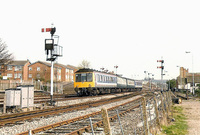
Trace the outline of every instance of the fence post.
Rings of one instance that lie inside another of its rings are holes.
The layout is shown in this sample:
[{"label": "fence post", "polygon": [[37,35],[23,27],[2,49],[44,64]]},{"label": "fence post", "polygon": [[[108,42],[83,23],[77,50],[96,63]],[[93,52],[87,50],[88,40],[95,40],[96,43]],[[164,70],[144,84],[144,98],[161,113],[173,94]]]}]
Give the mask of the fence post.
[{"label": "fence post", "polygon": [[168,104],[169,106],[168,102],[169,104],[168,99],[168,92],[165,92],[164,101],[165,101],[166,111],[167,117],[169,117],[169,107]]},{"label": "fence post", "polygon": [[101,111],[103,120],[103,124],[105,135],[112,135],[110,127],[109,117],[108,116],[107,109],[106,108],[102,108]]},{"label": "fence post", "polygon": [[33,131],[29,130],[28,135],[32,135],[32,132]]},{"label": "fence post", "polygon": [[147,116],[146,105],[146,101],[145,97],[142,97],[142,107],[143,117],[144,123],[145,133],[143,134],[148,135],[149,133],[148,120]]},{"label": "fence post", "polygon": [[4,95],[4,99],[3,110],[3,114],[7,113],[6,112],[6,92]]},{"label": "fence post", "polygon": [[160,94],[161,100],[161,104],[163,116],[163,119],[162,124],[165,125],[165,124],[167,120],[166,121],[166,116],[164,104],[164,94],[163,96],[161,92]]},{"label": "fence post", "polygon": [[157,104],[158,106],[156,96],[154,94],[154,100],[155,104],[154,104],[156,115],[156,125],[158,125],[159,131],[161,127],[160,124],[159,115],[158,111],[158,107]]},{"label": "fence post", "polygon": [[123,135],[124,135],[123,128],[121,124],[121,122],[118,110],[116,110],[119,122],[122,134]]},{"label": "fence post", "polygon": [[92,122],[91,117],[89,117],[91,129],[92,131],[92,135],[94,135],[94,131]]},{"label": "fence post", "polygon": [[172,100],[171,97],[171,91],[170,89],[168,93],[169,99],[169,110],[171,111]]}]

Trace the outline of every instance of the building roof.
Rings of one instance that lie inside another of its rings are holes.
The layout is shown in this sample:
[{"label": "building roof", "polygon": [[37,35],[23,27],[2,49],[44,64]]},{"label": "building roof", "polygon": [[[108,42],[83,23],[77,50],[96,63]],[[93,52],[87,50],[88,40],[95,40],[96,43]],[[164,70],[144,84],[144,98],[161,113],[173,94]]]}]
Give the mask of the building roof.
[{"label": "building roof", "polygon": [[55,65],[57,65],[70,70],[75,70],[67,65],[64,65],[59,63],[55,63]]},{"label": "building roof", "polygon": [[[74,66],[70,65],[66,65],[58,63],[54,63],[54,67],[59,68],[61,67],[66,68],[72,70],[77,70],[78,68]],[[51,67],[51,63],[42,61],[37,61],[29,65],[30,66],[34,64],[39,63],[43,64],[49,67]]]},{"label": "building roof", "polygon": [[[42,61],[37,61],[29,65],[30,66],[36,64],[36,63],[40,63],[45,65],[49,67],[51,67],[51,63],[46,62]],[[61,68],[59,67],[54,64],[54,68]]]},{"label": "building roof", "polygon": [[41,61],[37,61],[29,65],[30,66],[36,64],[36,63],[40,63],[45,65],[51,67],[51,63]]},{"label": "building roof", "polygon": [[67,68],[77,71],[79,69],[76,67],[68,64],[67,67]]},{"label": "building roof", "polygon": [[26,64],[26,63],[31,61],[27,60],[26,61],[24,60],[16,60],[7,65],[20,66],[22,66]]}]

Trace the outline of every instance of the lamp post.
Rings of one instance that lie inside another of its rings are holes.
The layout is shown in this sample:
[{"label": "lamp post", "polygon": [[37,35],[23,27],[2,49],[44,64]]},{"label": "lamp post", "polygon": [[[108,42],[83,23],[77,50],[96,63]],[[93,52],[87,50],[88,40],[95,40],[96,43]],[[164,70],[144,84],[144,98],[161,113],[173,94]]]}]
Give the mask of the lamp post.
[{"label": "lamp post", "polygon": [[[182,82],[181,73],[181,69],[180,72],[180,90],[182,86]],[[176,66],[179,67],[180,69],[180,66]]]},{"label": "lamp post", "polygon": [[[152,81],[154,74],[150,73],[148,73],[149,83],[149,89],[151,92],[152,85]],[[152,75],[152,77],[149,76]]]},{"label": "lamp post", "polygon": [[193,64],[194,64],[193,59],[193,53],[192,53],[189,51],[184,52],[187,54],[190,53],[192,56],[192,73],[193,85],[192,90],[193,96],[195,94],[194,85],[195,85],[194,82],[194,77]]},{"label": "lamp post", "polygon": [[117,74],[117,70],[118,66],[117,65],[113,67],[116,68],[116,76]]},{"label": "lamp post", "polygon": [[145,71],[144,70],[145,76],[144,80],[148,79],[147,78],[147,73],[149,72]]}]

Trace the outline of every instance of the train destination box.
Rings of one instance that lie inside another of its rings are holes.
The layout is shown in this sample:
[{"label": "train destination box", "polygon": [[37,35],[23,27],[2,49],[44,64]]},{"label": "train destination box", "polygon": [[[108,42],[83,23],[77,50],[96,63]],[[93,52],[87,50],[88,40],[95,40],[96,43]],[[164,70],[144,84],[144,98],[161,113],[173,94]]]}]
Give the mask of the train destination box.
[{"label": "train destination box", "polygon": [[11,89],[7,89],[5,90],[6,98],[6,106],[10,107],[13,106],[20,106],[20,100],[21,90],[17,88],[9,88]]}]

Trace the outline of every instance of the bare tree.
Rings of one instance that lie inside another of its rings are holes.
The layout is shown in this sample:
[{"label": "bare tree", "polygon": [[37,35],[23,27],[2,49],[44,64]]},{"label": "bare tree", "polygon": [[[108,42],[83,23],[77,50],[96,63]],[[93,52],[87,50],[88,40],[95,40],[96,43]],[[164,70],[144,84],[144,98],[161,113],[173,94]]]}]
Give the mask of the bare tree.
[{"label": "bare tree", "polygon": [[90,62],[86,60],[83,60],[78,66],[79,69],[84,68],[90,68]]},{"label": "bare tree", "polygon": [[6,65],[13,61],[14,58],[12,53],[9,53],[8,49],[7,51],[7,46],[5,42],[4,43],[0,37],[0,65]]}]

